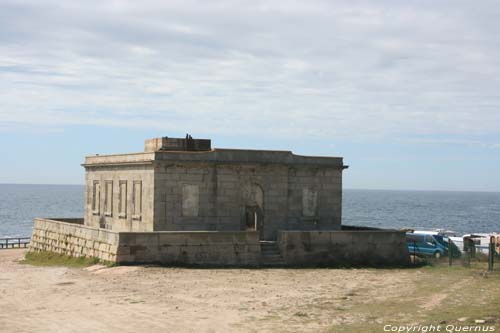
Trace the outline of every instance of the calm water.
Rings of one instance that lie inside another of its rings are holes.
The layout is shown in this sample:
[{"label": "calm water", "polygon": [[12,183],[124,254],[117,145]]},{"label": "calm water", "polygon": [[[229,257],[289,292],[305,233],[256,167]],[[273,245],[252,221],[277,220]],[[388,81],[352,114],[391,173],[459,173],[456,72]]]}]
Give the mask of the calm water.
[{"label": "calm water", "polygon": [[402,228],[407,227],[423,229],[431,229],[438,228],[452,230],[462,234],[473,232],[500,232],[500,193],[476,192],[445,192],[423,191],[396,191],[374,190],[345,190],[343,202],[343,224],[395,228]]},{"label": "calm water", "polygon": [[[500,193],[462,192],[389,191],[369,190],[344,190],[343,209],[343,223],[349,225],[357,225],[398,228],[408,227],[429,228],[441,228],[450,229],[460,233],[500,231]],[[83,217],[83,186],[75,185],[12,185],[0,184],[0,237],[7,236],[30,236],[34,217]]]},{"label": "calm water", "polygon": [[84,190],[83,186],[77,185],[30,185],[0,184],[0,237],[10,236],[30,236],[34,217],[83,217],[84,207]]}]

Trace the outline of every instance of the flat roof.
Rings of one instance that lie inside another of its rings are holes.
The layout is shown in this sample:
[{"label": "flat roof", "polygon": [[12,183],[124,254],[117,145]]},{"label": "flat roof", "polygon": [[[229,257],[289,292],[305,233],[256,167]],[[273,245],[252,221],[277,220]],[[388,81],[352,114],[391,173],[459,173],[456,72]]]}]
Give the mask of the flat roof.
[{"label": "flat roof", "polygon": [[212,163],[243,164],[274,164],[297,165],[314,165],[328,167],[334,167],[345,168],[342,157],[295,155],[291,151],[271,150],[237,149],[215,148],[208,151],[167,151],[163,150],[152,152],[145,152],[122,154],[94,155],[86,156],[83,166],[88,167],[112,165],[126,165],[149,164],[156,162],[166,161],[173,162]]}]

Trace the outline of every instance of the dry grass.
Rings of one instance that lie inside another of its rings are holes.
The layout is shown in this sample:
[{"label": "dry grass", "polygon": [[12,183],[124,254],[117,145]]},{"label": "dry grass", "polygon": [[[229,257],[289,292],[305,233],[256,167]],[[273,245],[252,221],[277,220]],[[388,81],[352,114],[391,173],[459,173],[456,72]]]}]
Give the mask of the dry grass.
[{"label": "dry grass", "polygon": [[330,330],[334,332],[383,332],[384,325],[441,325],[444,332],[446,325],[462,326],[467,325],[478,325],[475,320],[484,320],[484,326],[500,328],[500,271],[486,273],[486,264],[482,263],[468,268],[457,266],[449,267],[445,265],[427,266],[414,271],[413,285],[400,293],[375,302],[370,299],[361,299],[352,302],[349,311],[358,314],[358,319],[354,322],[343,325],[333,325]]}]

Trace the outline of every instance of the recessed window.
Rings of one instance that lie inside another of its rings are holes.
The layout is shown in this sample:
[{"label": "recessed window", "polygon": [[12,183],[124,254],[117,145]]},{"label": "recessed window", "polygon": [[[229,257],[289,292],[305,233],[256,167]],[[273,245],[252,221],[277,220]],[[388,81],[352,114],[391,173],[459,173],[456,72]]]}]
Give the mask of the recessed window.
[{"label": "recessed window", "polygon": [[98,215],[100,212],[100,185],[99,181],[93,181],[92,194],[92,211],[94,215]]},{"label": "recessed window", "polygon": [[104,214],[107,216],[112,216],[113,206],[113,182],[111,181],[105,181],[105,197],[104,210]]},{"label": "recessed window", "polygon": [[310,188],[303,188],[302,199],[303,216],[308,217],[312,217],[317,216],[318,191],[314,189]]},{"label": "recessed window", "polygon": [[142,208],[142,182],[140,181],[134,181],[133,184],[133,209],[132,218],[137,220],[141,220]]},{"label": "recessed window", "polygon": [[118,213],[120,218],[126,218],[127,214],[126,215],[127,207],[127,182],[125,181],[119,181],[119,213]]},{"label": "recessed window", "polygon": [[198,216],[199,210],[199,185],[186,185],[188,184],[182,186],[182,216]]}]

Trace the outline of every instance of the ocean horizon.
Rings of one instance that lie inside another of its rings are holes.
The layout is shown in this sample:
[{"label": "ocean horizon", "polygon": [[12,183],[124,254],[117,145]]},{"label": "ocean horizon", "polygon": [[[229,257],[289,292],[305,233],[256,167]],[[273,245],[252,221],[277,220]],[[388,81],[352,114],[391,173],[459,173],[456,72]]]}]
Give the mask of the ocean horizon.
[{"label": "ocean horizon", "polygon": [[[376,191],[400,191],[407,192],[405,191],[418,192],[460,192],[481,193],[500,193],[500,190],[458,190],[436,189],[409,189],[403,188],[399,189],[369,188],[344,187],[343,187],[343,190],[353,190]],[[3,185],[10,185],[33,186],[84,186],[83,183],[74,184],[70,184],[64,183],[65,184],[49,183],[12,183],[6,182],[4,183],[0,182],[0,186]]]},{"label": "ocean horizon", "polygon": [[[411,190],[397,189],[369,189],[345,188],[343,192],[342,213],[342,224],[347,225],[365,226],[383,228],[447,229],[462,234],[476,232],[500,232],[500,192],[488,191]],[[0,237],[11,237],[30,236],[34,217],[83,217],[84,211],[84,186],[79,184],[28,184],[0,183]]]}]

